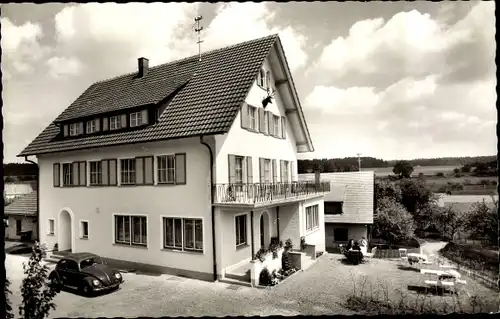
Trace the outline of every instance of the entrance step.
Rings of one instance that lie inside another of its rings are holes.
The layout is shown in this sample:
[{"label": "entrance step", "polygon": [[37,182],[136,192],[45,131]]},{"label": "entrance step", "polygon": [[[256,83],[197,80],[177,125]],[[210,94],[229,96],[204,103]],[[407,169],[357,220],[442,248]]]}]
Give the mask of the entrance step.
[{"label": "entrance step", "polygon": [[245,272],[237,272],[235,271],[227,272],[224,277],[232,279],[246,282],[250,283],[251,279],[251,277],[250,270],[249,270]]},{"label": "entrance step", "polygon": [[66,254],[56,254],[59,252],[48,252],[46,257],[42,259],[46,262],[51,263],[57,263],[64,255],[68,255]]},{"label": "entrance step", "polygon": [[[219,282],[228,284],[233,285],[237,285],[249,287],[253,287],[252,286],[250,282],[251,281],[243,281],[230,278],[227,278],[226,276],[226,278],[219,280]],[[227,274],[226,275],[227,277]]]}]

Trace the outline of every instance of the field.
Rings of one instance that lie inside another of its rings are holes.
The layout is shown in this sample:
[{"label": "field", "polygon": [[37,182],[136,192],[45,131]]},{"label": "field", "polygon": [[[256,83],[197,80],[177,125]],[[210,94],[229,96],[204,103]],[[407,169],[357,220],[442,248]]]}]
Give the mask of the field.
[{"label": "field", "polygon": [[[446,174],[448,172],[452,172],[454,168],[459,168],[459,166],[415,166],[414,169],[413,175],[418,176],[421,172],[425,175],[434,175],[438,173],[438,172],[442,172]],[[393,167],[373,168],[365,168],[361,167],[362,171],[374,171],[376,176],[386,176],[394,173],[392,171]]]}]

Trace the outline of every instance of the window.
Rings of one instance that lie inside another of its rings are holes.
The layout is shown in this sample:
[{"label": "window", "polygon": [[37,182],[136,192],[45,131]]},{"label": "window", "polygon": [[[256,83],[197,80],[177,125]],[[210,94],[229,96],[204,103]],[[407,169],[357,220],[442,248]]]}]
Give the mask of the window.
[{"label": "window", "polygon": [[256,130],[256,119],[257,121],[256,112],[256,108],[252,106],[249,105],[248,108],[248,112],[249,128],[253,130]]},{"label": "window", "polygon": [[99,130],[98,128],[99,120],[97,119],[89,121],[86,124],[86,130],[87,134],[89,134],[97,132]]},{"label": "window", "polygon": [[164,230],[164,248],[173,249],[178,249],[184,251],[203,251],[203,224],[201,219],[183,218],[163,218]]},{"label": "window", "polygon": [[235,156],[235,184],[243,184],[243,157],[239,156]]},{"label": "window", "polygon": [[346,228],[334,228],[334,241],[348,241],[348,229]]},{"label": "window", "polygon": [[306,231],[310,231],[319,227],[319,205],[316,205],[312,206],[306,207]]},{"label": "window", "polygon": [[115,215],[115,242],[121,244],[147,246],[147,217],[143,216],[135,216]]},{"label": "window", "polygon": [[279,132],[279,117],[273,115],[273,130],[272,135],[274,136],[278,136]]},{"label": "window", "polygon": [[70,136],[76,136],[82,133],[80,130],[80,123],[73,123],[71,124],[70,125]]},{"label": "window", "polygon": [[136,166],[135,159],[122,159],[121,162],[121,184],[124,185],[131,185],[135,184],[135,168]]},{"label": "window", "polygon": [[121,126],[120,116],[112,116],[111,118],[110,116],[109,122],[110,130],[116,130],[122,127]]},{"label": "window", "polygon": [[142,116],[141,112],[130,113],[130,126],[133,127],[139,126],[142,125]]},{"label": "window", "polygon": [[174,155],[163,155],[157,157],[158,165],[157,169],[158,177],[158,183],[173,183],[179,185],[186,184],[186,153],[179,153]]},{"label": "window", "polygon": [[22,220],[20,219],[16,219],[16,236],[20,236],[22,229]]},{"label": "window", "polygon": [[66,268],[67,270],[77,272],[79,270],[78,265],[79,264],[75,261],[71,260],[67,260],[66,264]]},{"label": "window", "polygon": [[264,69],[260,69],[259,73],[257,77],[257,85],[262,88],[265,88],[265,83],[266,73]]},{"label": "window", "polygon": [[175,181],[175,155],[166,155],[162,156],[158,156],[158,183],[174,183]]},{"label": "window", "polygon": [[68,186],[72,185],[73,177],[73,167],[72,163],[67,163],[63,164],[63,186]]},{"label": "window", "polygon": [[97,161],[95,162],[90,162],[90,185],[101,185],[102,183],[102,163],[101,161]]},{"label": "window", "polygon": [[88,221],[81,221],[80,224],[80,237],[83,238],[87,239],[89,234],[88,223]]},{"label": "window", "polygon": [[49,226],[48,233],[50,235],[54,235],[55,231],[55,220],[53,219],[49,219],[48,222]]},{"label": "window", "polygon": [[324,204],[325,210],[325,214],[332,215],[338,215],[343,213],[342,208],[342,202],[325,202]]},{"label": "window", "polygon": [[271,160],[267,159],[264,159],[264,183],[271,183]]},{"label": "window", "polygon": [[247,228],[246,223],[247,219],[247,215],[246,214],[244,215],[240,215],[235,217],[235,225],[236,245],[237,247],[243,245],[247,244]]}]

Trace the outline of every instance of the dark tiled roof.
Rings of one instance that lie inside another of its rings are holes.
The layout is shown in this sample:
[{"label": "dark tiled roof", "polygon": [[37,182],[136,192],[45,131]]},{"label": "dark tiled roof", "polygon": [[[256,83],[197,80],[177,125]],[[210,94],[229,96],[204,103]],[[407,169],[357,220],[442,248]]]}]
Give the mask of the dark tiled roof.
[{"label": "dark tiled roof", "polygon": [[36,215],[37,211],[37,190],[30,193],[22,196],[18,198],[8,206],[4,207],[5,215]]},{"label": "dark tiled roof", "polygon": [[135,80],[136,73],[130,74],[93,84],[69,107],[56,120],[63,120],[137,106],[143,103],[156,103],[165,98],[182,83],[190,80],[187,84],[172,100],[161,116],[158,123],[141,130],[112,133],[69,140],[54,140],[60,130],[53,122],[44,131],[17,156],[23,156],[80,149],[84,148],[99,147],[212,134],[222,134],[228,132],[259,70],[271,47],[278,38],[277,34],[204,53],[200,62],[196,56],[150,68],[149,73],[143,78]]}]

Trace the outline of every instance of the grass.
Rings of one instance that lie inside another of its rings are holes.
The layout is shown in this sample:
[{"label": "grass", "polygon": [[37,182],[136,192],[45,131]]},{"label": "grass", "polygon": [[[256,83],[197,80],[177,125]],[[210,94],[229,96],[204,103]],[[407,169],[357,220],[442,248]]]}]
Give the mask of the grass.
[{"label": "grass", "polygon": [[498,248],[490,247],[483,247],[479,245],[448,243],[440,252],[445,257],[459,264],[478,271],[492,278],[497,278],[499,269],[499,261]]},{"label": "grass", "polygon": [[493,312],[498,310],[497,305],[475,293],[467,295],[462,293],[445,296],[436,291],[432,294],[429,294],[420,289],[418,293],[411,293],[404,289],[399,289],[391,290],[389,284],[380,281],[374,282],[367,277],[359,278],[357,281],[351,273],[352,285],[353,289],[348,295],[343,306],[348,309],[364,315],[397,315],[438,314],[463,313],[476,313]]}]

